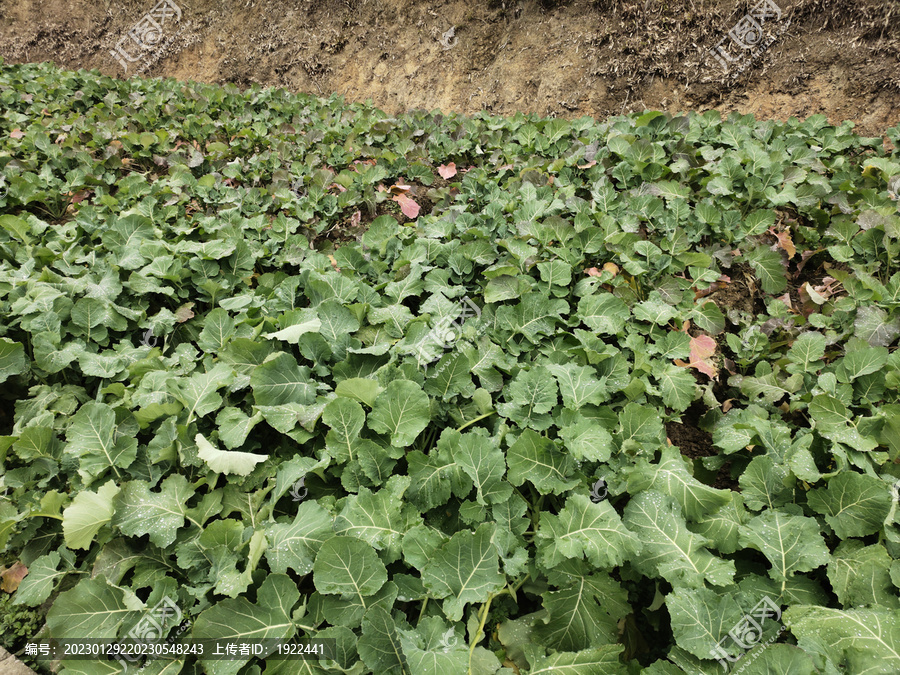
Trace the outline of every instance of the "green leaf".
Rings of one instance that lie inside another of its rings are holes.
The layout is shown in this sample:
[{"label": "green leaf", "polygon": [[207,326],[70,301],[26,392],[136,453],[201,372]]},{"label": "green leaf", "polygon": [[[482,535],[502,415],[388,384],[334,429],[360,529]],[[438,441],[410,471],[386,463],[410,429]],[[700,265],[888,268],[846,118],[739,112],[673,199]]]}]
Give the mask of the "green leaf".
[{"label": "green leaf", "polygon": [[688,369],[669,364],[665,364],[659,367],[654,373],[659,383],[664,405],[673,409],[678,412],[686,410],[694,399],[698,386],[694,377]]},{"label": "green leaf", "polygon": [[161,547],[170,546],[175,540],[178,529],[184,526],[187,508],[186,503],[194,494],[194,490],[182,474],[172,474],[162,482],[160,492],[150,492],[147,481],[131,481],[125,484],[114,500],[115,513],[111,524],[127,536],[140,536],[148,534],[151,542]]},{"label": "green leaf", "polygon": [[335,389],[336,396],[351,398],[364,403],[371,408],[375,402],[382,389],[378,382],[374,380],[362,378],[349,378],[338,383]]},{"label": "green leaf", "polygon": [[867,546],[857,539],[848,539],[840,544],[832,555],[827,568],[828,576],[835,593],[844,608],[878,605],[895,610],[900,609],[900,602],[889,571],[893,562],[883,544],[878,543]]},{"label": "green leaf", "polygon": [[769,571],[770,576],[777,581],[784,582],[798,572],[807,572],[826,564],[829,558],[829,552],[815,520],[799,515],[791,515],[779,510],[766,510],[760,515],[756,516],[746,525],[740,527],[739,541],[742,546],[749,546],[763,553],[772,565]]},{"label": "green leaf", "polygon": [[594,574],[590,575],[566,575],[566,583],[558,591],[549,591],[543,594],[543,605],[549,616],[545,626],[538,623],[534,634],[548,647],[561,651],[572,651],[613,644],[618,641],[618,621],[630,613],[631,609],[627,602],[627,592],[613,579],[606,575]]},{"label": "green leaf", "polygon": [[542,514],[537,535],[542,564],[548,569],[552,569],[567,559],[580,559],[585,556],[594,568],[606,569],[618,566],[640,552],[642,547],[640,540],[624,526],[619,516],[608,501],[593,503],[587,496],[574,494],[568,497],[565,508],[556,516],[549,513]]},{"label": "green leaf", "polygon": [[878,532],[883,525],[891,508],[891,493],[883,481],[872,476],[863,475],[850,471],[846,471],[834,476],[828,480],[827,487],[813,490],[808,493],[808,501],[810,508],[824,515],[826,520],[840,538],[861,537]]},{"label": "green leaf", "polygon": [[695,521],[715,512],[730,502],[731,491],[715,489],[702,483],[692,476],[688,469],[688,464],[676,446],[663,447],[659,463],[651,464],[647,459],[639,458],[633,469],[627,469],[628,492],[634,494],[650,489],[672,497],[677,500],[687,519]]},{"label": "green leaf", "polygon": [[770,294],[777,294],[783,292],[787,286],[787,282],[784,265],[780,254],[765,247],[759,247],[749,254],[747,259],[757,276],[764,291]]},{"label": "green leaf", "polygon": [[558,450],[553,442],[530,429],[525,429],[507,451],[508,479],[513,486],[522,485],[526,480],[530,481],[541,494],[560,494],[578,484],[578,479],[572,476],[575,468],[572,457]]},{"label": "green leaf", "polygon": [[[269,574],[257,590],[255,604],[244,597],[226,599],[201,612],[194,621],[191,635],[192,639],[254,640],[291,638],[296,631],[292,618],[292,609],[300,597],[296,584],[285,574]],[[209,654],[200,658],[208,672],[222,672],[214,665],[218,662]],[[235,673],[248,659],[238,659],[225,662],[229,668],[228,673]]]},{"label": "green leaf", "polygon": [[196,434],[194,440],[198,448],[198,457],[205,462],[211,471],[231,475],[247,476],[252,472],[256,465],[268,459],[268,455],[259,455],[250,453],[231,451],[227,450],[223,451],[216,448],[201,434]]},{"label": "green leaf", "polygon": [[334,536],[331,515],[316,502],[308,501],[299,504],[294,520],[289,523],[273,523],[266,525],[265,531],[268,544],[265,555],[271,570],[276,573],[283,574],[290,568],[300,575],[308,575],[312,570],[316,556],[323,543]]},{"label": "green leaf", "polygon": [[530,675],[596,675],[602,673],[606,675],[624,675],[628,672],[620,657],[625,648],[623,645],[605,645],[598,648],[584,650],[577,652],[559,652],[536,661],[532,670],[528,671]]},{"label": "green leaf", "polygon": [[129,612],[138,608],[127,604],[125,592],[120,588],[109,583],[103,575],[96,578],[82,578],[75,587],[60,594],[47,614],[47,624],[53,637],[59,639],[82,639],[87,634],[95,639],[116,638],[119,627]]},{"label": "green leaf", "polygon": [[75,414],[66,433],[68,442],[63,452],[79,460],[79,473],[88,485],[111,468],[117,477],[121,479],[122,473],[118,470],[128,468],[137,456],[137,439],[118,433],[115,412],[108,405],[95,401],[88,401]]},{"label": "green leaf", "polygon": [[[564,365],[551,364],[546,367],[554,377],[558,383],[565,407],[571,410],[577,410],[587,404],[600,404],[608,398],[605,382],[597,379],[595,368],[569,363]],[[554,394],[551,407],[557,402]],[[542,368],[539,372],[543,372]]]},{"label": "green leaf", "polygon": [[461,352],[452,352],[442,357],[434,367],[429,369],[424,387],[426,393],[439,399],[444,402],[448,402],[461,393],[465,398],[471,398],[475,390],[475,386],[471,378],[471,364],[467,357]]},{"label": "green leaf", "polygon": [[256,405],[263,406],[275,406],[292,403],[304,405],[312,404],[315,399],[315,386],[310,380],[310,372],[308,368],[299,366],[293,356],[285,352],[279,352],[267,358],[264,363],[255,368],[251,376],[251,384]]},{"label": "green leaf", "polygon": [[113,481],[109,481],[95,493],[88,490],[83,490],[77,493],[72,502],[63,512],[63,531],[67,547],[75,549],[89,549],[95,536],[102,526],[111,521],[114,512],[113,499],[119,492],[120,488]]},{"label": "green leaf", "polygon": [[[718,644],[734,627],[740,623],[745,612],[731,594],[719,594],[708,588],[676,588],[666,598],[666,606],[672,619],[672,629],[677,645],[701,659],[713,659],[718,652]],[[729,638],[722,647],[729,649],[732,656],[740,655],[739,647]]]},{"label": "green leaf", "polygon": [[734,562],[718,559],[703,547],[708,543],[706,539],[688,530],[678,503],[671,497],[651,490],[642,492],[632,498],[626,506],[623,521],[625,525],[643,544],[641,556],[633,561],[636,569],[649,576],[661,576],[675,586],[702,587],[705,581],[720,586],[732,584],[735,571]]},{"label": "green leaf", "polygon": [[405,657],[403,653],[402,646],[395,623],[389,612],[379,606],[375,606],[367,610],[362,622],[362,636],[359,641],[358,650],[361,658],[370,671],[387,675],[396,675],[404,672]]},{"label": "green leaf", "polygon": [[356,447],[359,434],[365,423],[366,416],[360,404],[350,398],[338,397],[330,401],[323,409],[322,421],[331,428],[326,437],[326,447],[330,456],[339,463],[343,463],[354,460],[354,447]]},{"label": "green leaf", "polygon": [[346,536],[335,536],[323,542],[313,564],[313,581],[317,590],[324,594],[336,594],[350,598],[355,597],[364,598],[375,594],[387,581],[386,569],[373,548],[367,543],[354,537]]},{"label": "green leaf", "polygon": [[547,414],[556,404],[558,399],[557,386],[548,368],[541,366],[536,366],[528,370],[521,370],[510,383],[505,393],[507,402],[497,405],[497,410],[500,415],[508,418],[520,426],[529,426],[542,430],[547,428],[551,422]]},{"label": "green leaf", "polygon": [[793,605],[785,611],[782,619],[799,640],[810,640],[824,651],[834,663],[846,663],[847,672],[861,675],[878,674],[888,675],[900,671],[900,624],[897,612],[884,609],[853,609],[843,610],[813,605]]},{"label": "green leaf", "polygon": [[821,333],[815,332],[808,332],[802,334],[795,340],[787,354],[787,357],[799,366],[798,370],[793,372],[806,372],[810,370],[810,365],[817,362],[824,357],[826,345],[825,338]]},{"label": "green leaf", "polygon": [[588,418],[581,417],[574,423],[561,428],[559,433],[569,454],[579,461],[590,461],[605,462],[610,458],[613,447],[612,438],[608,431],[595,421]]},{"label": "green leaf", "polygon": [[463,434],[454,431],[447,437],[447,442],[457,449],[451,451],[453,459],[458,465],[472,480],[477,490],[477,502],[483,506],[507,501],[512,493],[512,486],[502,478],[506,470],[504,454],[482,429]]},{"label": "green leaf", "polygon": [[359,495],[352,495],[347,498],[343,508],[335,519],[333,527],[335,533],[356,537],[366,542],[379,551],[383,551],[381,558],[388,564],[401,557],[401,542],[407,531],[421,522],[421,517],[416,510],[402,500],[403,493],[410,480],[407,476],[394,476],[388,482],[387,486],[375,493],[364,487],[359,488]]},{"label": "green leaf", "polygon": [[484,523],[473,532],[461,531],[453,535],[450,540],[434,553],[431,560],[422,571],[422,578],[426,588],[437,598],[444,599],[443,607],[446,617],[454,622],[461,620],[466,603],[486,601],[490,594],[495,593],[506,585],[506,577],[499,569],[499,555],[493,540],[495,525]]},{"label": "green leaf", "polygon": [[0,383],[5,382],[9,377],[23,373],[26,369],[26,365],[25,350],[23,345],[4,337],[0,339]]},{"label": "green leaf", "polygon": [[409,380],[393,380],[379,395],[367,420],[368,427],[378,433],[390,433],[391,443],[396,447],[408,447],[427,425],[431,419],[430,401],[419,385]]},{"label": "green leaf", "polygon": [[866,341],[873,347],[888,347],[900,334],[900,315],[889,319],[889,314],[883,309],[874,305],[861,305],[857,310],[856,318],[854,324],[854,335]]},{"label": "green leaf", "polygon": [[48,554],[39,557],[28,566],[28,574],[21,582],[14,595],[14,604],[21,605],[36,606],[40,605],[49,598],[54,589],[58,578],[63,578],[69,571],[65,569],[59,572],[60,553],[53,551]]},{"label": "green leaf", "polygon": [[578,314],[584,324],[596,332],[606,334],[615,335],[622,331],[629,316],[628,306],[620,299],[609,293],[584,296],[578,303]]}]

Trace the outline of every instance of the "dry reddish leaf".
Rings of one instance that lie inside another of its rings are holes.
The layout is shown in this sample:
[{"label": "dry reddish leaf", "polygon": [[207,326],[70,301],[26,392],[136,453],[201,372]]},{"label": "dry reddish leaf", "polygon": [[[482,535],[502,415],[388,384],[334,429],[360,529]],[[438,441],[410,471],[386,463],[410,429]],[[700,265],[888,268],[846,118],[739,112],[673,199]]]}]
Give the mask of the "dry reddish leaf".
[{"label": "dry reddish leaf", "polygon": [[390,191],[395,194],[404,194],[409,192],[412,187],[408,185],[396,184],[390,187]]},{"label": "dry reddish leaf", "polygon": [[774,227],[768,229],[770,234],[776,237],[777,241],[776,248],[782,248],[788,255],[788,259],[793,258],[796,253],[796,248],[791,238],[789,231],[775,231]]},{"label": "dry reddish leaf", "polygon": [[420,209],[419,205],[413,200],[404,194],[394,195],[393,200],[399,203],[402,211],[404,215],[411,219],[414,219],[418,217]]},{"label": "dry reddish leaf", "polygon": [[361,211],[357,210],[350,218],[351,225],[354,227],[359,227],[361,220]]},{"label": "dry reddish leaf", "polygon": [[18,587],[20,583],[28,573],[27,567],[17,560],[9,569],[3,569],[0,573],[0,588],[9,593],[13,593]]},{"label": "dry reddish leaf", "polygon": [[10,132],[10,137],[14,139],[20,139],[24,137],[25,133],[23,132],[18,128],[14,129]]},{"label": "dry reddish leaf", "polygon": [[788,292],[778,298],[780,300],[790,309],[793,310],[792,301],[791,303],[790,293]]},{"label": "dry reddish leaf", "polygon": [[598,163],[594,160],[590,160],[587,164],[583,165],[577,165],[578,168],[582,169],[586,169],[592,167]]},{"label": "dry reddish leaf", "polygon": [[338,272],[342,271],[341,270],[338,265],[335,258],[332,254],[328,254],[328,258],[334,269]]},{"label": "dry reddish leaf", "polygon": [[697,337],[692,337],[690,341],[690,363],[685,364],[683,361],[676,359],[675,364],[682,367],[692,367],[712,378],[716,378],[717,372],[715,367],[709,359],[715,353],[716,347],[715,341],[709,336],[705,335]]},{"label": "dry reddish leaf", "polygon": [[455,163],[451,162],[446,165],[442,165],[438,167],[438,173],[442,178],[447,179],[454,177],[457,173],[456,167]]},{"label": "dry reddish leaf", "polygon": [[602,272],[595,267],[590,268],[584,270],[584,271],[588,276],[597,277],[602,276]]},{"label": "dry reddish leaf", "polygon": [[329,189],[331,188],[335,188],[339,189],[340,192],[346,192],[347,189],[341,185],[336,183],[332,183],[329,187]]},{"label": "dry reddish leaf", "polygon": [[727,413],[732,407],[732,401],[736,400],[734,399],[727,399],[722,405],[722,409],[723,413]]}]

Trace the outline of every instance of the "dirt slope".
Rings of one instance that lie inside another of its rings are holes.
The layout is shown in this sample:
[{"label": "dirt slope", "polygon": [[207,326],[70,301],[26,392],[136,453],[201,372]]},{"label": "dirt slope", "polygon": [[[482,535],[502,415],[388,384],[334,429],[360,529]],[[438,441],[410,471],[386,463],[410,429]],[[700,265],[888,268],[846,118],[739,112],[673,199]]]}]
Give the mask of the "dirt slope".
[{"label": "dirt slope", "polygon": [[[509,114],[520,111],[567,117],[601,117],[637,109],[741,111],[766,120],[824,113],[833,124],[851,118],[860,132],[872,136],[900,122],[900,0],[773,0],[783,16],[763,21],[763,29],[778,39],[732,84],[709,52],[760,1],[714,0],[568,0],[486,0],[479,2],[456,0],[239,0],[227,3],[214,0],[175,0],[182,15],[165,17],[160,41],[143,51],[144,59],[122,66],[109,52],[159,0],[0,0],[0,54],[8,63],[51,60],[66,68],[98,68],[105,74],[126,77],[140,71],[148,75],[243,85],[254,83],[328,95],[336,91],[351,100],[368,100],[391,113],[412,108]],[[722,49],[740,51],[727,37]],[[125,49],[136,56],[140,51],[126,40]]]}]

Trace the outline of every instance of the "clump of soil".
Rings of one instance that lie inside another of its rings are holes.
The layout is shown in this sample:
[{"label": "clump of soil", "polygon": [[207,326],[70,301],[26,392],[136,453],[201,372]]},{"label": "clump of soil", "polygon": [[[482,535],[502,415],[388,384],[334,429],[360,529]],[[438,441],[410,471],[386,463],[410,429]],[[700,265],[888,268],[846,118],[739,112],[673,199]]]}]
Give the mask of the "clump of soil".
[{"label": "clump of soil", "polygon": [[[683,456],[694,461],[696,466],[702,458],[718,455],[719,451],[712,445],[712,435],[696,426],[696,422],[700,418],[701,407],[696,402],[683,415],[684,423],[670,422],[666,423],[667,437],[673,446],[677,447]],[[730,476],[731,466],[730,460],[720,468],[712,485],[716,488],[739,491],[739,484]]]}]

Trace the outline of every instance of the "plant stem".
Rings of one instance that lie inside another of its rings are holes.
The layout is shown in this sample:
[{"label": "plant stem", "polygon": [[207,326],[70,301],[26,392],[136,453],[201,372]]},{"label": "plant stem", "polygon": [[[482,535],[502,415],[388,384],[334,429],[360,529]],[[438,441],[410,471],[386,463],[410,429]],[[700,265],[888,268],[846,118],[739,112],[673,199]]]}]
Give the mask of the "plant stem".
[{"label": "plant stem", "polygon": [[482,608],[480,622],[470,645],[469,654],[469,660],[468,675],[472,675],[471,665],[471,661],[475,648],[483,635],[483,629],[486,622],[490,606],[495,595],[491,593]]},{"label": "plant stem", "polygon": [[495,414],[496,411],[491,411],[479,416],[460,426],[457,430],[459,432],[471,425],[491,415]]}]

